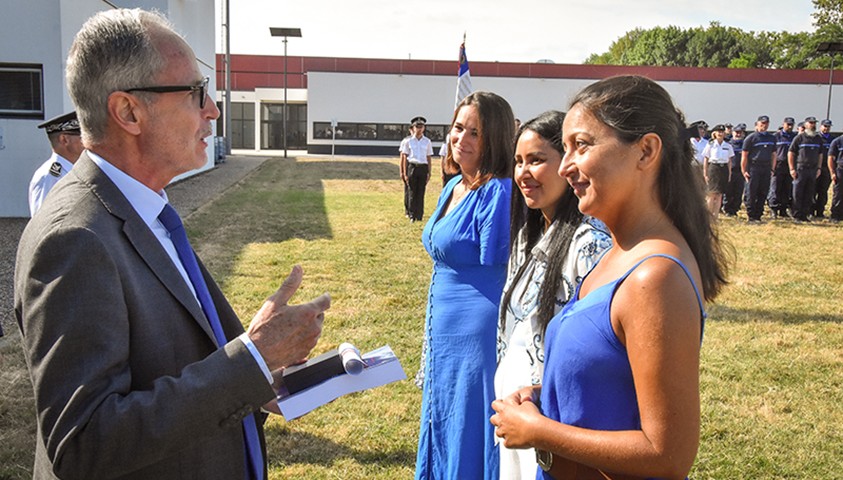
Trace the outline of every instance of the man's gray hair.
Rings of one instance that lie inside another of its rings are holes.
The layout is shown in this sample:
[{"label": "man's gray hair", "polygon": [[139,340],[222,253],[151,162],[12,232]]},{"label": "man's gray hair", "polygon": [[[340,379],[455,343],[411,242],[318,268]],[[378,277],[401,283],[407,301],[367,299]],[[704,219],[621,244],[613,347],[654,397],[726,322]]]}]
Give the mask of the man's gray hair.
[{"label": "man's gray hair", "polygon": [[159,13],[133,9],[116,9],[100,12],[87,20],[75,37],[68,56],[66,74],[68,90],[77,112],[84,142],[87,146],[104,141],[108,120],[107,100],[111,93],[132,88],[150,86],[152,81],[165,65],[164,59],[155,47],[151,34],[151,28],[173,31],[171,23]]}]

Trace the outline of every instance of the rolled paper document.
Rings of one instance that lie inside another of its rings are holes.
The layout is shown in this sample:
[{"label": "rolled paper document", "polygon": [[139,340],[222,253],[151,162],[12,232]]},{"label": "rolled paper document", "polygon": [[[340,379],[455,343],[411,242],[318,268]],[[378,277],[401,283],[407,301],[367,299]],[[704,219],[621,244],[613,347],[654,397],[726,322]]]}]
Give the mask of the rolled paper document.
[{"label": "rolled paper document", "polygon": [[358,375],[364,370],[364,363],[361,357],[360,351],[356,347],[349,343],[343,343],[338,347],[338,351],[341,357],[344,370],[351,375]]}]

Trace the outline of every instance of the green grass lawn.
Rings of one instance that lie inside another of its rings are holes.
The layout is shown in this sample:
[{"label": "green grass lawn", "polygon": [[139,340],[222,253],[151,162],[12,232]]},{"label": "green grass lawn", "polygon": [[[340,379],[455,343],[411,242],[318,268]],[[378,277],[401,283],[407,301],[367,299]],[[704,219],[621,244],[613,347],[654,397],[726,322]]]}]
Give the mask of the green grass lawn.
[{"label": "green grass lawn", "polygon": [[[303,265],[305,282],[293,301],[306,301],[326,291],[332,294],[333,306],[326,316],[323,335],[313,354],[321,353],[348,340],[365,352],[387,343],[399,355],[409,380],[342,398],[290,423],[276,416],[266,425],[271,478],[340,479],[411,479],[414,468],[421,394],[411,380],[418,366],[425,302],[431,264],[420,243],[421,223],[412,224],[404,217],[397,159],[300,159],[272,159],[219,199],[192,215],[186,222],[191,240],[243,320],[247,323],[266,296],[274,291],[295,263]],[[700,451],[691,477],[700,479],[767,478],[839,478],[843,447],[843,302],[843,227],[826,224],[793,224],[782,220],[751,227],[741,220],[725,219],[721,227],[738,252],[730,283],[715,305],[709,305],[701,365],[702,427]],[[31,478],[34,425],[31,391],[16,337],[1,344],[3,358],[0,387],[0,478]],[[436,170],[427,193],[426,212],[432,212],[441,186]]]}]

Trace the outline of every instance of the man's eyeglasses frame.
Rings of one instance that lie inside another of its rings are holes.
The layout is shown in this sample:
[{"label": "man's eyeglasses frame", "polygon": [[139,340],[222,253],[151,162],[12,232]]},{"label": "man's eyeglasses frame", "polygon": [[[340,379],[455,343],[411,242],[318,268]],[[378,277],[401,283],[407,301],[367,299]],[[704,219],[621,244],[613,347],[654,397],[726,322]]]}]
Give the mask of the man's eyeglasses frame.
[{"label": "man's eyeglasses frame", "polygon": [[138,87],[122,90],[128,94],[135,91],[157,93],[166,93],[186,91],[194,92],[198,92],[200,97],[199,104],[200,110],[205,108],[207,95],[207,87],[209,83],[209,78],[207,75],[200,84],[196,85],[172,86],[162,86]]}]

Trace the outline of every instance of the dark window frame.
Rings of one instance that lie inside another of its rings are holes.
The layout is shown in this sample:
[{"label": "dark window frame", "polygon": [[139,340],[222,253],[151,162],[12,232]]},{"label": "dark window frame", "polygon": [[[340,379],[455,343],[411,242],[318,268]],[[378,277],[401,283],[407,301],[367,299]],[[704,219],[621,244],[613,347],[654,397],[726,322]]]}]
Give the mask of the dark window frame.
[{"label": "dark window frame", "polygon": [[2,108],[5,99],[0,98],[0,118],[45,119],[44,80],[43,64],[7,63],[0,63],[0,90],[9,91],[11,86],[11,80],[9,85],[4,85],[4,81],[2,77],[4,73],[27,73],[33,76],[29,79],[30,87],[28,91],[30,108]]},{"label": "dark window frame", "polygon": [[[337,134],[336,139],[358,141],[400,141],[410,135],[409,125],[398,123],[354,122],[337,122],[337,129],[342,131],[342,135]],[[314,140],[330,140],[332,135],[325,133],[331,130],[331,121],[313,121],[312,126]],[[440,142],[444,140],[444,136],[450,131],[450,125],[440,124],[428,124],[426,130],[434,132],[432,136],[428,135],[432,142]]]}]

